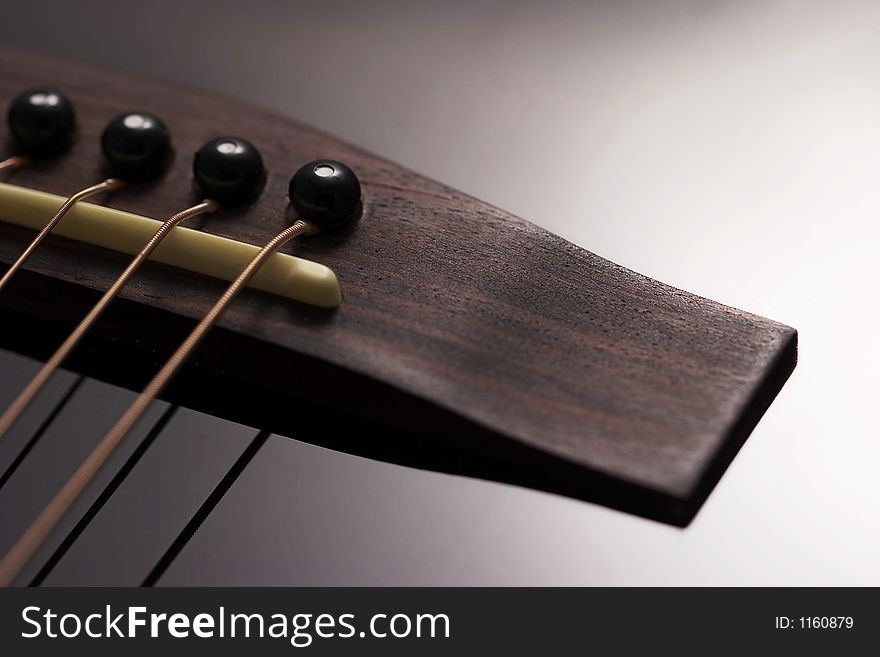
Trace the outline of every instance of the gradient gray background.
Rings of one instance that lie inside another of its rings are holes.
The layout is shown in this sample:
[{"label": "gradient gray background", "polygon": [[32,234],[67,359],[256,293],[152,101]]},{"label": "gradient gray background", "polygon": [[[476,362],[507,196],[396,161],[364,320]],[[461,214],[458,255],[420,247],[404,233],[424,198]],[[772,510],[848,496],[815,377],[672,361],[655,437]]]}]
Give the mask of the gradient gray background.
[{"label": "gradient gray background", "polygon": [[[269,565],[288,555],[290,568],[275,583],[633,584],[880,584],[880,431],[877,426],[876,275],[880,204],[880,5],[867,1],[822,1],[448,2],[40,2],[0,2],[0,35],[4,42],[126,70],[137,71],[242,98],[293,116],[536,222],[613,261],[684,289],[788,323],[800,329],[800,361],[797,369],[691,527],[682,531],[584,503],[504,486],[373,463],[290,442],[262,455],[268,477],[246,476],[180,559],[205,564],[200,537],[249,545],[232,524],[253,479],[253,495],[275,500],[265,520],[278,522],[277,534],[252,551],[252,570],[221,561],[207,564],[226,581],[267,581]],[[293,483],[300,463],[324,464],[324,478],[278,490],[283,473],[268,474],[287,458]]]}]

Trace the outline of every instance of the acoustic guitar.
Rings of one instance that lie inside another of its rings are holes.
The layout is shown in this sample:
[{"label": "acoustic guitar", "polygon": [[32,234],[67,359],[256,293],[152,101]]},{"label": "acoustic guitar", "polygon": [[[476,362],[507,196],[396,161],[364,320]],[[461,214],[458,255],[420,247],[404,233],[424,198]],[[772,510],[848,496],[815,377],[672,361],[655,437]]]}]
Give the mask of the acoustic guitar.
[{"label": "acoustic guitar", "polygon": [[[4,50],[0,65],[0,100],[9,103],[24,90],[58,89],[76,117],[64,147],[27,155],[21,136],[5,129],[4,156],[23,158],[4,170],[0,193],[0,261],[10,267],[70,196],[126,171],[108,157],[107,125],[120,116],[159,117],[171,142],[156,172],[99,190],[70,208],[0,290],[3,410],[11,408],[167,218],[209,200],[210,206],[182,218],[122,285],[0,437],[0,553],[12,553],[105,438],[263,246],[298,222],[302,229],[262,262],[162,383],[118,434],[117,440],[28,549],[7,584],[149,584],[187,581],[187,546],[210,528],[219,506],[239,504],[231,532],[264,568],[247,583],[283,582],[247,536],[279,531],[276,516],[231,495],[256,461],[265,460],[266,485],[283,480],[292,497],[322,483],[323,448],[310,471],[286,469],[280,446],[309,443],[367,459],[546,491],[680,526],[689,524],[795,366],[797,334],[791,327],[687,293],[615,264],[517,217],[315,130],[246,104],[155,81]],[[263,168],[244,197],[225,196],[222,170],[213,185],[199,159],[211,143],[217,154],[254,148]],[[304,188],[341,174],[345,201],[339,222],[320,223],[329,197]],[[210,574],[211,556],[231,548],[224,543],[199,554],[204,582],[226,582],[228,573]],[[346,492],[346,480],[337,478],[334,490]],[[380,501],[353,499],[354,508]]]}]

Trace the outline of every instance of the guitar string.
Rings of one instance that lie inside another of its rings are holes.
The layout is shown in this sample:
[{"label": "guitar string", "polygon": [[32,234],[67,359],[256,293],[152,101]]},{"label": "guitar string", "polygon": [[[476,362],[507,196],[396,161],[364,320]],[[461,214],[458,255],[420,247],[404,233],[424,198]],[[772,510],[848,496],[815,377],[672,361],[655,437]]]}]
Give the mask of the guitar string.
[{"label": "guitar string", "polygon": [[0,162],[0,171],[9,169],[13,169],[21,167],[27,164],[31,161],[29,157],[17,155],[8,157]]},{"label": "guitar string", "polygon": [[57,212],[37,235],[23,252],[0,279],[0,291],[8,284],[12,277],[24,264],[36,249],[69,211],[75,205],[79,202],[102,192],[116,191],[125,184],[121,179],[109,178],[100,183],[84,189],[66,199]]},{"label": "guitar string", "polygon": [[[309,222],[298,220],[267,243],[250,262],[132,404],[120,418],[116,424],[81,463],[73,474],[3,558],[0,562],[0,586],[8,586],[39,548],[66,512],[93,478],[122,439],[140,417],[155,397],[160,393],[232,301],[271,255],[288,242],[299,235],[317,233],[318,229]],[[205,201],[199,208],[214,201]]]},{"label": "guitar string", "polygon": [[[85,199],[102,192],[115,191],[126,185],[125,180],[148,181],[166,171],[171,161],[171,145],[169,133],[160,119],[148,114],[131,113],[119,115],[108,123],[101,135],[101,146],[105,159],[117,175],[80,191],[69,197],[0,280],[0,291],[73,206]],[[0,163],[0,169],[20,166],[30,161],[26,156],[13,156]],[[13,121],[13,109],[10,113],[10,126]],[[36,117],[35,121],[43,121],[44,117]]]},{"label": "guitar string", "polygon": [[165,221],[88,314],[71,333],[64,342],[33,378],[15,400],[0,417],[0,440],[5,435],[15,421],[46,383],[53,373],[63,362],[102,314],[106,308],[149,256],[174,227],[189,218],[216,211],[220,206],[216,201],[206,200],[174,215]]}]

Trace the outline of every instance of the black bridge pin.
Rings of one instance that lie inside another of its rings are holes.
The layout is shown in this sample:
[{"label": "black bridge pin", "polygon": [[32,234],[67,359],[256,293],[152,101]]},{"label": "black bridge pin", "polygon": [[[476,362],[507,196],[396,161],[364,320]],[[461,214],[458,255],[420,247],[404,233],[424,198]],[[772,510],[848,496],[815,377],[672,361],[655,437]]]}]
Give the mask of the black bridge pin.
[{"label": "black bridge pin", "polygon": [[[0,279],[0,291],[4,288],[15,274],[73,206],[79,202],[100,193],[118,190],[127,182],[143,182],[159,178],[168,168],[173,156],[170,132],[160,119],[148,113],[126,113],[116,117],[108,123],[101,136],[101,146],[111,177],[97,184],[81,190],[69,197]],[[46,144],[58,148],[61,143],[61,129],[57,127],[53,130],[47,128],[41,133],[33,127],[31,136],[27,138],[35,142],[38,134],[55,135],[43,138]],[[61,123],[61,119],[50,113],[53,118],[50,122]],[[25,135],[30,133],[22,128]],[[31,123],[39,123],[32,119]]]},{"label": "black bridge pin", "polygon": [[68,150],[73,142],[76,129],[76,117],[73,105],[69,98],[57,90],[46,88],[37,88],[25,91],[17,95],[10,105],[7,117],[7,123],[13,138],[16,153],[0,162],[0,170],[17,168],[28,163],[33,159],[58,155]]}]

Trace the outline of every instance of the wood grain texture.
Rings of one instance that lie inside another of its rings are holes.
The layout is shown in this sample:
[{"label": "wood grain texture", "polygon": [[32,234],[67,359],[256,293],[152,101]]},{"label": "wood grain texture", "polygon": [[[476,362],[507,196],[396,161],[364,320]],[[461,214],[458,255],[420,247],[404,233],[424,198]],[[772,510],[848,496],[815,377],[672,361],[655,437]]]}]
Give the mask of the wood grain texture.
[{"label": "wood grain texture", "polygon": [[[170,175],[157,184],[124,190],[105,200],[114,207],[161,219],[196,201],[191,185],[190,156],[206,139],[221,135],[240,135],[260,147],[270,172],[266,191],[256,204],[195,221],[191,226],[258,245],[288,223],[287,180],[301,163],[324,156],[344,161],[359,174],[365,194],[363,218],[343,234],[318,236],[289,246],[286,251],[330,265],[339,277],[345,301],[335,312],[313,308],[249,290],[229,310],[167,395],[174,400],[284,434],[380,458],[539,487],[682,525],[691,519],[796,364],[796,332],[787,326],[680,291],[614,264],[514,216],[297,123],[253,107],[160,83],[15,52],[0,51],[0,103],[31,85],[56,85],[72,97],[78,110],[81,134],[71,154],[12,173],[8,182],[66,195],[103,178],[97,137],[108,120],[121,111],[144,110],[162,116],[173,132],[178,154]],[[143,384],[222,291],[222,283],[151,262],[126,290],[72,364],[133,388]],[[125,256],[53,236],[1,299],[4,344],[38,355],[45,354],[123,268]],[[31,234],[22,228],[0,225],[0,261],[10,263]]]}]

